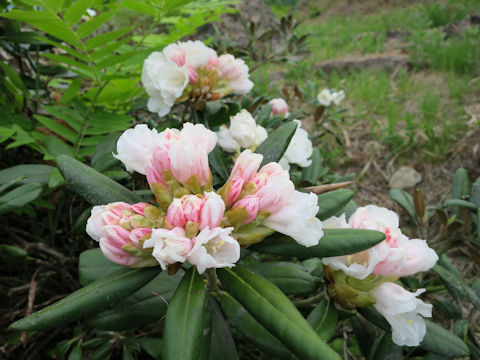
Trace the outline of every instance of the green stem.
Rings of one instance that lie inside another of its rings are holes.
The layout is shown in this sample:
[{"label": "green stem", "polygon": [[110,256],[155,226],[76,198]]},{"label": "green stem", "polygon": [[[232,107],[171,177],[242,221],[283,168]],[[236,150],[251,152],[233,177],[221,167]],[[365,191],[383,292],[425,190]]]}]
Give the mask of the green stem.
[{"label": "green stem", "polygon": [[216,273],[216,269],[214,268],[210,268],[206,270],[207,280],[207,290],[211,291],[215,291],[218,290],[218,279]]},{"label": "green stem", "polygon": [[315,304],[320,300],[323,298],[324,294],[323,292],[320,293],[310,298],[305,299],[301,300],[293,301],[293,304],[298,308],[304,308],[309,307]]}]

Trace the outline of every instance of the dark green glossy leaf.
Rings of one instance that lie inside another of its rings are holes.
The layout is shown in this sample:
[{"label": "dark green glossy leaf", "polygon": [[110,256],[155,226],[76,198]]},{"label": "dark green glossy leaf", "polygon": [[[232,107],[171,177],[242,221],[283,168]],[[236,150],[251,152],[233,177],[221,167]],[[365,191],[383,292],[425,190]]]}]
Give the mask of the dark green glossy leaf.
[{"label": "dark green glossy leaf", "polygon": [[416,219],[416,216],[413,198],[410,194],[403,190],[399,189],[391,189],[389,192],[390,197],[400,205],[409,215],[412,219]]},{"label": "dark green glossy leaf", "polygon": [[252,264],[247,267],[259,274],[272,283],[277,286],[280,290],[286,294],[307,294],[313,292],[317,287],[320,281],[320,279],[311,275],[305,268],[300,265],[292,263],[272,261],[273,262],[261,262]]},{"label": "dark green glossy leaf", "polygon": [[4,195],[0,197],[0,215],[14,210],[24,206],[36,199],[40,196],[44,188],[44,185],[37,183],[29,183],[20,186],[8,192]]},{"label": "dark green glossy leaf", "polygon": [[338,355],[327,345],[323,342],[287,297],[275,286],[243,266],[238,265],[233,269],[219,269],[218,275],[223,285],[234,298],[263,326],[281,341],[288,348],[301,359],[339,359]]},{"label": "dark green glossy leaf", "polygon": [[262,165],[272,162],[277,162],[281,159],[289,144],[297,128],[297,123],[292,121],[285,124],[281,126],[268,136],[268,138],[257,148],[255,152],[264,155]]},{"label": "dark green glossy leaf", "polygon": [[209,163],[218,175],[224,182],[228,179],[229,175],[228,169],[227,168],[222,157],[221,151],[219,149],[217,145],[209,155],[208,154]]},{"label": "dark green glossy leaf", "polygon": [[317,214],[317,217],[324,220],[334,215],[342,210],[349,202],[354,196],[354,192],[350,190],[346,189],[339,189],[322,194],[318,195],[318,200],[319,210]]},{"label": "dark green glossy leaf", "polygon": [[88,320],[89,324],[98,329],[111,331],[134,330],[163,318],[166,312],[168,303],[173,295],[184,272],[178,272],[173,276],[168,275],[166,272],[162,272],[155,278],[146,285],[130,296],[110,309],[97,314]]},{"label": "dark green glossy leaf", "polygon": [[312,312],[308,315],[307,320],[320,337],[325,341],[329,341],[335,332],[338,319],[338,315],[333,302],[329,299],[323,298],[319,303]]},{"label": "dark green glossy leaf", "polygon": [[209,351],[209,360],[226,360],[224,359],[238,360],[239,358],[234,340],[230,331],[228,324],[224,318],[219,306],[213,298],[209,298],[208,304],[209,303],[211,318],[211,333]]},{"label": "dark green glossy leaf", "polygon": [[79,261],[79,278],[81,286],[85,286],[97,280],[99,280],[103,277],[119,269],[123,268],[123,266],[112,262],[104,256],[100,248],[93,249],[87,250],[80,254]]},{"label": "dark green glossy leaf", "polygon": [[142,349],[156,360],[160,360],[161,358],[162,351],[163,345],[163,340],[159,338],[146,337],[142,337],[138,339],[138,340]]},{"label": "dark green glossy leaf", "polygon": [[288,360],[296,358],[278,339],[269,332],[232,297],[227,292],[221,292],[218,298],[223,311],[231,325],[258,348],[262,351],[275,358]]},{"label": "dark green glossy leaf", "polygon": [[251,245],[248,249],[260,252],[275,255],[305,259],[315,257],[327,257],[353,254],[372,247],[385,239],[385,235],[380,232],[372,230],[356,229],[324,229],[324,236],[320,239],[319,244],[311,247],[306,247],[299,244],[289,237],[281,234],[275,234],[269,237],[257,244]]},{"label": "dark green glossy leaf", "polygon": [[163,360],[197,360],[201,350],[201,341],[204,318],[205,296],[205,289],[203,277],[197,273],[196,267],[192,267],[184,276],[177,289],[168,307],[166,316],[164,336],[164,347]]},{"label": "dark green glossy leaf", "polygon": [[402,347],[399,346],[393,343],[392,339],[390,334],[384,334],[376,348],[374,357],[372,357],[376,360],[402,360]]},{"label": "dark green glossy leaf", "polygon": [[470,301],[475,307],[475,308],[480,309],[480,300],[475,291],[453,273],[441,266],[435,265],[432,270],[438,274],[445,285],[449,291],[454,297],[459,296]]},{"label": "dark green glossy leaf", "polygon": [[112,202],[121,201],[129,203],[135,203],[143,201],[141,197],[131,191],[90,167],[68,156],[62,155],[56,158],[57,164],[69,187],[75,192],[92,204],[96,205],[107,204]]},{"label": "dark green glossy leaf", "polygon": [[10,167],[6,169],[0,170],[0,184],[5,184],[10,182],[16,179],[20,179],[19,183],[23,184],[32,183],[48,184],[48,178],[54,167],[47,165],[27,164]]},{"label": "dark green glossy leaf", "polygon": [[426,320],[427,332],[420,346],[424,350],[438,354],[450,358],[454,358],[468,356],[470,352],[466,344],[459,338],[449,331],[448,331],[441,326],[430,321]]},{"label": "dark green glossy leaf", "polygon": [[133,269],[125,267],[114,272],[101,279],[90,284],[85,287],[80,289],[61,300],[27,317],[17,321],[10,326],[11,329],[25,331],[47,329],[58,327],[105,310],[112,307],[116,304],[130,295],[150,281],[154,277],[158,274],[159,268],[147,268]]}]

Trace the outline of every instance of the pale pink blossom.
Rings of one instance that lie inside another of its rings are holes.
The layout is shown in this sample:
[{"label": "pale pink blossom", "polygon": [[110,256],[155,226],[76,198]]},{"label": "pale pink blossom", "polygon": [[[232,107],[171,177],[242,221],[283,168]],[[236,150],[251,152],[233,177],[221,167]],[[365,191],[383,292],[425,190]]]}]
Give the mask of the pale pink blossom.
[{"label": "pale pink blossom", "polygon": [[167,129],[160,133],[156,140],[151,156],[146,165],[146,177],[149,184],[155,183],[159,183],[166,185],[163,175],[163,171],[170,171],[171,167],[170,162],[169,152],[171,144],[178,140],[180,132],[176,129]]},{"label": "pale pink blossom", "polygon": [[259,198],[255,195],[248,195],[236,202],[232,208],[233,209],[239,208],[243,208],[248,212],[249,216],[245,223],[246,224],[252,222],[257,216],[259,209]]},{"label": "pale pink blossom", "polygon": [[179,42],[168,45],[162,50],[165,57],[174,62],[179,66],[188,66],[194,69],[197,69],[206,67],[211,57],[216,57],[216,51],[205,45],[202,41],[196,40],[189,40],[185,42]]},{"label": "pale pink blossom", "polygon": [[201,196],[193,195],[185,195],[181,198],[183,207],[183,211],[186,221],[192,221],[190,222],[200,223],[201,216],[201,212],[204,205],[204,200]]},{"label": "pale pink blossom", "polygon": [[175,227],[185,227],[187,221],[183,210],[183,204],[181,199],[179,198],[174,198],[172,202],[169,206],[167,210],[167,213],[166,218],[169,224]]},{"label": "pale pink blossom", "polygon": [[259,199],[259,208],[270,213],[275,213],[285,206],[290,199],[291,199],[292,195],[295,190],[294,184],[288,179],[280,176],[272,177],[267,180],[265,185],[260,187],[255,194]]},{"label": "pale pink blossom", "polygon": [[134,128],[126,130],[120,137],[117,142],[117,154],[112,155],[124,164],[127,171],[135,171],[141,174],[145,175],[146,171],[145,168],[152,154],[159,136],[158,132],[154,129],[149,129],[147,125],[139,124],[134,127]]},{"label": "pale pink blossom", "polygon": [[377,311],[386,318],[392,328],[392,339],[394,343],[400,346],[419,346],[426,333],[426,325],[423,317],[432,317],[432,305],[426,304],[416,297],[425,292],[425,289],[420,289],[413,293],[406,290],[400,286],[394,283],[386,282],[373,289],[371,293],[376,299],[374,306]]},{"label": "pale pink blossom", "polygon": [[230,118],[230,126],[229,130],[231,135],[242,148],[248,148],[252,147],[255,143],[256,137],[256,128],[257,126],[255,120],[247,110],[243,109],[240,112]]},{"label": "pale pink blossom", "polygon": [[300,244],[307,247],[317,245],[320,239],[323,235],[323,223],[315,216],[319,211],[317,194],[311,193],[303,193],[293,189],[282,206],[264,220],[263,224],[268,227],[281,233],[291,237]]},{"label": "pale pink blossom", "polygon": [[144,241],[143,246],[145,248],[153,248],[153,256],[160,265],[163,270],[166,270],[168,265],[178,262],[184,262],[188,254],[192,248],[192,240],[185,236],[185,229],[176,226],[173,230],[161,229],[153,229],[150,238]]},{"label": "pale pink blossom", "polygon": [[231,180],[231,185],[228,192],[226,201],[226,205],[229,206],[235,202],[239,196],[242,190],[245,183],[245,181],[241,176],[237,176]]},{"label": "pale pink blossom", "polygon": [[288,105],[284,99],[282,98],[275,98],[271,100],[270,99],[269,104],[272,106],[272,110],[270,116],[271,117],[275,116],[273,115],[281,114],[285,116],[289,115],[288,109]]},{"label": "pale pink blossom", "polygon": [[248,93],[253,87],[253,82],[249,81],[248,67],[243,60],[237,59],[233,56],[229,54],[226,54],[219,57],[216,63],[218,74],[221,78],[225,78],[229,80],[228,86],[232,92],[239,95]]},{"label": "pale pink blossom", "polygon": [[240,247],[238,242],[232,237],[230,235],[234,228],[233,227],[225,228],[219,228],[219,227],[211,229],[206,226],[193,240],[194,244],[192,249],[188,255],[189,262],[197,267],[198,272],[201,274],[208,268],[212,268],[233,267],[240,257]]},{"label": "pale pink blossom", "polygon": [[100,238],[99,243],[100,247],[104,256],[113,262],[125,266],[131,266],[137,263],[140,259],[140,258],[129,253],[124,251],[123,246],[131,244],[130,237],[129,238],[130,232],[124,229],[120,226],[112,226],[108,225],[103,228],[104,234],[105,235]]}]

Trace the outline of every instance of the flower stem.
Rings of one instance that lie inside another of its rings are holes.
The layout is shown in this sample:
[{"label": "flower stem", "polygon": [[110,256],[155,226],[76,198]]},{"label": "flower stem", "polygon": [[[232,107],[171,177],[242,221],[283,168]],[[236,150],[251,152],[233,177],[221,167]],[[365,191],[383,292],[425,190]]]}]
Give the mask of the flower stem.
[{"label": "flower stem", "polygon": [[218,281],[215,268],[210,268],[206,270],[207,280],[207,290],[212,291],[214,291],[218,290]]},{"label": "flower stem", "polygon": [[313,305],[323,298],[324,294],[322,291],[321,293],[309,298],[301,300],[293,301],[293,304],[298,308],[304,308],[309,307]]}]

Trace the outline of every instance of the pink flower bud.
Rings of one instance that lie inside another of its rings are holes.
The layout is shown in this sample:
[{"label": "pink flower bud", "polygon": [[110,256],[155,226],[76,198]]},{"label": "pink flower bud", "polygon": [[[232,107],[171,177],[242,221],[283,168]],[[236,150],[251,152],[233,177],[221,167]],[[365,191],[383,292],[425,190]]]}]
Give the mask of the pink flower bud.
[{"label": "pink flower bud", "polygon": [[186,67],[188,68],[186,68],[190,83],[193,84],[197,81],[199,75],[198,74],[193,67],[189,66]]},{"label": "pink flower bud", "polygon": [[204,201],[205,199],[203,206],[201,210],[199,228],[201,230],[207,227],[211,229],[218,227],[224,217],[225,208],[225,204],[220,196],[214,192],[206,192]]},{"label": "pink flower bud", "polygon": [[276,98],[271,100],[270,100],[269,104],[272,105],[272,110],[270,116],[271,117],[275,116],[273,115],[281,114],[285,116],[289,116],[288,109],[288,105],[283,98]]},{"label": "pink flower bud", "polygon": [[263,159],[263,155],[253,153],[249,150],[244,150],[239,156],[236,160],[230,176],[229,181],[237,177],[241,177],[245,182],[251,181],[249,180],[254,177]]},{"label": "pink flower bud", "polygon": [[129,239],[130,232],[124,229],[120,226],[104,226],[105,236],[100,239],[100,247],[105,256],[111,261],[121,265],[128,266],[134,265],[135,263],[139,261],[139,258],[128,253],[123,250],[123,246],[124,246],[130,243],[130,237]]},{"label": "pink flower bud", "polygon": [[159,134],[159,138],[155,145],[153,149],[152,154],[145,167],[146,176],[149,184],[156,183],[160,183],[166,186],[166,182],[163,178],[163,171],[171,169],[171,164],[169,154],[170,147],[178,140],[179,136],[178,131],[167,129]]},{"label": "pink flower bud", "polygon": [[294,190],[294,184],[288,179],[280,177],[275,177],[268,180],[266,184],[257,191],[255,195],[260,199],[259,204],[260,210],[264,210],[270,213],[275,213],[281,209],[287,202]]},{"label": "pink flower bud", "polygon": [[167,212],[166,218],[167,218],[168,223],[175,227],[184,227],[187,221],[184,214],[182,200],[178,198],[175,198],[169,206]]},{"label": "pink flower bud", "polygon": [[238,176],[231,180],[231,185],[229,191],[227,195],[227,206],[229,206],[234,203],[240,194],[244,185],[245,181],[242,177]]},{"label": "pink flower bud", "polygon": [[195,223],[200,223],[201,211],[205,200],[198,196],[194,195],[186,195],[181,198],[183,209],[183,211],[186,221],[197,222]]},{"label": "pink flower bud", "polygon": [[150,235],[151,235],[152,229],[148,228],[136,228],[131,231],[129,237],[131,241],[136,247],[141,248],[140,244],[140,240],[144,239]]},{"label": "pink flower bud", "polygon": [[233,209],[240,208],[244,208],[249,213],[249,217],[245,224],[252,222],[257,216],[259,209],[259,199],[257,196],[253,195],[248,195],[234,204]]}]

